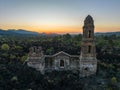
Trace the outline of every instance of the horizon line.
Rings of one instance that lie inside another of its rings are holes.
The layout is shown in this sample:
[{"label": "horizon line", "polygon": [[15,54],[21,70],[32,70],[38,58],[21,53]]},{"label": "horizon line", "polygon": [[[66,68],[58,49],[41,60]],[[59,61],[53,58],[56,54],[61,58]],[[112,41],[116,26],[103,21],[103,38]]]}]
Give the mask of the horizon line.
[{"label": "horizon line", "polygon": [[[41,33],[50,34],[68,34],[66,33],[71,34],[82,34],[82,32],[40,32],[32,30],[22,29],[1,29],[0,27],[0,30],[8,31],[11,30],[17,30],[15,31],[19,30],[23,30],[31,32],[35,32],[41,34]],[[107,31],[103,32],[105,31],[99,31],[93,33],[102,33],[115,32],[120,32],[119,30],[115,31]]]}]

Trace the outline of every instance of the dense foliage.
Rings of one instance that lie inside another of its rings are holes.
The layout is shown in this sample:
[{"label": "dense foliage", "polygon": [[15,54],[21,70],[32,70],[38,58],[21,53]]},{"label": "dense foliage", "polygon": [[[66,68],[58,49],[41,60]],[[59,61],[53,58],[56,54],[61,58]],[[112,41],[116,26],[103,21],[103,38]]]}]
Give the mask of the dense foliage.
[{"label": "dense foliage", "polygon": [[96,44],[96,48],[98,63],[98,70],[96,74],[92,76],[83,78],[79,77],[79,73],[78,71],[74,72],[70,71],[62,71],[60,72],[54,71],[50,73],[45,73],[45,75],[43,75],[38,71],[34,70],[36,69],[31,68],[24,64],[22,63],[26,60],[28,52],[30,47],[35,45],[38,46],[42,46],[43,50],[45,54],[53,54],[60,51],[64,51],[70,54],[79,55],[80,55],[80,49],[82,36],[80,34],[78,35],[74,35],[64,34],[66,35],[54,36],[56,37],[40,36],[27,37],[15,36],[1,36],[0,39],[0,90],[103,90],[120,90],[120,36],[113,35],[109,36],[96,36],[95,38]]}]

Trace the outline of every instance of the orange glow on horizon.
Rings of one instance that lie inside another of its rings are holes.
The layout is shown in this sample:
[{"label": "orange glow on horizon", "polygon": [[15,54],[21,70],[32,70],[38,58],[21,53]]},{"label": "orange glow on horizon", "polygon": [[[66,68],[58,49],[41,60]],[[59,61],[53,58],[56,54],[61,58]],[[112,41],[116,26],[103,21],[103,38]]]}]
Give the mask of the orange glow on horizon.
[{"label": "orange glow on horizon", "polygon": [[[43,25],[37,26],[23,25],[24,26],[16,25],[11,25],[13,26],[9,25],[2,25],[1,27],[0,25],[1,29],[23,29],[36,32],[40,33],[44,33],[48,34],[53,33],[61,34],[68,33],[82,33],[82,27],[84,26],[80,25],[82,26],[52,26],[46,25],[48,26]],[[116,26],[108,27],[110,26],[103,26],[95,25],[95,32],[110,32],[119,31],[120,29],[120,28],[116,28]]]}]

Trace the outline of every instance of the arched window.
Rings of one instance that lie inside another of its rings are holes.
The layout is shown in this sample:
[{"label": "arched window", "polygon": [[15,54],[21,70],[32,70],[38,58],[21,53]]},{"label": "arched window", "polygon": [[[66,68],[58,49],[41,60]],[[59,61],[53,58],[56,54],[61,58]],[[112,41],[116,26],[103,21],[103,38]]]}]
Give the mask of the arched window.
[{"label": "arched window", "polygon": [[91,38],[91,30],[89,30],[88,33],[88,37]]},{"label": "arched window", "polygon": [[92,48],[89,44],[88,49],[88,53],[91,53],[91,48]]},{"label": "arched window", "polygon": [[64,60],[60,60],[60,67],[64,67]]}]

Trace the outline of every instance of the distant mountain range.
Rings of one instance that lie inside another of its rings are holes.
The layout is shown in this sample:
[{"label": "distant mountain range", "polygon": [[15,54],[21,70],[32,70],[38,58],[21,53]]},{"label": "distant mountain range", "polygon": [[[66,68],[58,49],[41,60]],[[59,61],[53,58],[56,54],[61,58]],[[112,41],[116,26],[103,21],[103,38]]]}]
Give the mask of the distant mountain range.
[{"label": "distant mountain range", "polygon": [[39,35],[39,33],[25,30],[20,29],[18,30],[10,29],[6,30],[0,29],[0,35],[11,35],[22,34],[26,35],[24,34],[31,35]]},{"label": "distant mountain range", "polygon": [[99,32],[95,33],[95,36],[104,35],[104,36],[107,35],[107,36],[114,35],[120,36],[120,31],[116,32]]},{"label": "distant mountain range", "polygon": [[25,30],[21,29],[16,30],[14,29],[10,29],[6,30],[0,29],[0,35],[9,35],[22,36],[20,35],[25,36],[47,36],[45,35],[50,36],[54,36],[59,35],[54,33],[48,34],[44,33],[40,33],[32,31]]},{"label": "distant mountain range", "polygon": [[[0,35],[9,35],[22,36],[56,36],[60,34],[52,33],[48,34],[44,33],[40,33],[32,31],[25,30],[21,29],[16,30],[14,29],[10,29],[6,30],[0,29]],[[104,32],[99,32],[95,33],[95,36],[104,35],[110,36],[111,35],[115,35],[120,36],[120,32],[108,32],[102,33]],[[71,33],[71,35],[72,35],[72,34]]]}]

